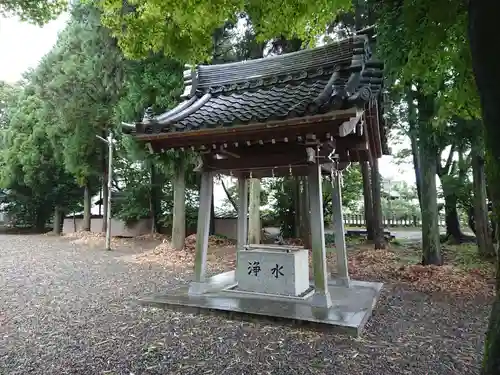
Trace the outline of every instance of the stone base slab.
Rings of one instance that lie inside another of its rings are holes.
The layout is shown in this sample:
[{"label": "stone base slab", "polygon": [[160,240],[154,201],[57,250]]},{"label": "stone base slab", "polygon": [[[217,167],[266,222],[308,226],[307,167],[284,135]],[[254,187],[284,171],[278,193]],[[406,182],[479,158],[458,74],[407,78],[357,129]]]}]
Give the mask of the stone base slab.
[{"label": "stone base slab", "polygon": [[294,322],[298,321],[324,325],[336,331],[356,336],[360,335],[374,308],[379,297],[382,287],[381,283],[352,280],[349,288],[342,286],[342,282],[331,280],[328,286],[332,304],[329,308],[323,307],[315,307],[312,300],[313,294],[306,299],[290,298],[282,296],[276,297],[255,293],[239,293],[235,290],[229,292],[225,289],[235,284],[234,270],[210,278],[207,282],[209,291],[201,295],[190,295],[188,286],[179,287],[162,294],[157,294],[140,299],[140,303],[153,306],[172,309],[178,309],[191,312],[206,313],[210,312],[236,314],[246,319],[250,316],[259,316],[263,318],[281,319]]}]

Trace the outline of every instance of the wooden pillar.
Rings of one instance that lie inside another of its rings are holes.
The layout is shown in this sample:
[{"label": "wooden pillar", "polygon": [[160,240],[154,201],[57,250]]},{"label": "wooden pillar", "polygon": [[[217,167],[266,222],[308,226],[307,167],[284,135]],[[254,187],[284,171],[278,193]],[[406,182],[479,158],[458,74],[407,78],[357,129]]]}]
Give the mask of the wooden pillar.
[{"label": "wooden pillar", "polygon": [[345,286],[350,287],[350,280],[348,270],[348,264],[345,237],[345,233],[343,217],[341,182],[341,177],[340,172],[334,171],[332,182],[332,206],[335,241],[337,260],[337,277]]},{"label": "wooden pillar", "polygon": [[238,209],[237,232],[237,245],[236,249],[237,253],[237,257],[236,264],[238,261],[238,255],[239,251],[243,250],[247,243],[248,237],[248,180],[242,177],[239,177],[238,182],[238,192],[239,200]]},{"label": "wooden pillar", "polygon": [[249,223],[248,242],[251,244],[260,244],[261,238],[261,229],[260,206],[260,199],[261,183],[259,179],[251,178],[249,183],[250,185],[250,195],[249,199],[250,203],[249,212]]},{"label": "wooden pillar", "polygon": [[194,266],[194,281],[190,284],[189,294],[201,294],[205,291],[204,284],[206,280],[206,268],[208,245],[208,239],[210,227],[210,221],[211,201],[213,190],[213,173],[203,171],[201,178],[201,185],[199,197],[199,204],[197,228],[196,239],[195,268]]},{"label": "wooden pillar", "polygon": [[321,168],[320,164],[311,165],[307,182],[309,189],[309,201],[312,250],[313,276],[315,288],[315,292],[312,299],[311,304],[318,307],[330,307],[332,303],[328,288],[328,279],[326,259],[326,253],[324,231],[324,224]]},{"label": "wooden pillar", "polygon": [[294,217],[294,224],[293,233],[292,237],[299,238],[301,234],[300,220],[301,216],[302,207],[301,206],[301,202],[300,198],[301,192],[300,180],[298,176],[294,176],[293,179],[293,194],[294,212],[295,216]]},{"label": "wooden pillar", "polygon": [[173,182],[173,194],[174,202],[173,213],[172,236],[172,244],[175,250],[181,250],[185,247],[186,229],[186,165],[184,161],[180,161],[177,165]]},{"label": "wooden pillar", "polygon": [[310,215],[309,198],[310,200],[309,188],[307,180],[307,176],[302,177],[302,191],[300,194],[301,218],[300,216],[301,224],[301,232],[300,236],[303,242],[304,248],[308,249],[312,248],[311,240],[310,221]]}]

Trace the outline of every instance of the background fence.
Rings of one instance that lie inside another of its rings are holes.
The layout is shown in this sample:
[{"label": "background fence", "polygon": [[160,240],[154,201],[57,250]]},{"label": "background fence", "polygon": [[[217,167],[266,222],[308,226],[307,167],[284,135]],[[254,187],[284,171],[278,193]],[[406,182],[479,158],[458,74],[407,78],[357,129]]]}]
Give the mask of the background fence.
[{"label": "background fence", "polygon": [[[383,225],[386,227],[421,227],[422,223],[421,219],[415,215],[410,215],[403,217],[387,216],[383,217]],[[354,214],[350,213],[348,214],[344,214],[344,224],[347,226],[360,227],[364,227],[366,224],[364,214]],[[444,216],[440,215],[438,219],[438,225],[444,227],[445,225],[445,220]]]}]

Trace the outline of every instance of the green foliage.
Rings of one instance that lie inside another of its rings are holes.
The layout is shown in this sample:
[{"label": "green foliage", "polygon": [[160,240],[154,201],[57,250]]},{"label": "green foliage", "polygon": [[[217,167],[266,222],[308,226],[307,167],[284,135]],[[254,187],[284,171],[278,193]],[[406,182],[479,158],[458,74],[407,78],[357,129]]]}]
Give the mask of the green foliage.
[{"label": "green foliage", "polygon": [[65,0],[4,0],[0,2],[0,16],[18,16],[21,20],[41,26],[54,19],[66,9],[68,2]]},{"label": "green foliage", "polygon": [[51,114],[49,135],[53,143],[59,145],[66,170],[74,175],[81,185],[97,174],[103,164],[105,149],[104,144],[96,143],[96,134],[102,135],[112,126],[114,115],[114,106],[118,100],[122,83],[123,59],[120,51],[106,29],[101,25],[99,13],[94,7],[76,3],[72,9],[70,21],[59,37],[57,44],[42,60],[39,66],[32,73],[29,78],[35,83],[37,91],[43,100],[46,112]]},{"label": "green foliage", "polygon": [[142,61],[136,61],[126,60],[124,66],[124,74],[123,91],[116,106],[116,120],[128,122],[141,119],[145,108],[152,107],[155,113],[160,113],[176,105],[182,89],[182,76],[183,68],[181,64],[174,60],[168,59],[161,55],[157,54]]},{"label": "green foliage", "polygon": [[446,253],[452,262],[461,268],[467,271],[482,271],[488,274],[492,274],[493,268],[494,268],[491,260],[486,260],[480,256],[477,250],[477,246],[474,244],[469,244],[465,243],[460,245],[446,245]]},{"label": "green foliage", "polygon": [[[295,210],[297,197],[296,186],[296,182],[292,179],[277,178],[269,183],[271,212],[273,215],[273,222],[280,224],[283,236],[288,236],[293,233],[297,217]],[[343,206],[347,208],[353,208],[359,204],[359,200],[362,195],[363,184],[362,183],[362,177],[359,168],[349,168],[342,173],[343,178],[342,197]],[[332,212],[332,185],[330,177],[324,177],[322,186],[323,190],[323,201],[324,219],[327,224],[331,222]]]},{"label": "green foliage", "polygon": [[15,86],[10,85],[0,80],[0,129],[5,129],[8,125],[9,118],[8,115],[8,108],[12,106],[18,96],[18,92],[19,88]]},{"label": "green foliage", "polygon": [[103,21],[118,39],[120,46],[126,55],[133,58],[146,57],[151,53],[163,52],[167,55],[184,60],[197,62],[211,60],[214,44],[213,33],[229,21],[235,22],[241,14],[247,14],[252,21],[252,26],[260,42],[279,36],[290,37],[297,36],[302,40],[313,41],[315,37],[324,33],[336,14],[351,7],[351,0],[315,1],[311,0],[294,2],[276,3],[255,0],[248,2],[240,0],[208,1],[165,1],[143,0],[126,5],[120,0],[106,0],[98,3],[104,14]]},{"label": "green foliage", "polygon": [[[222,186],[223,184],[227,191],[227,193],[225,190],[226,196],[223,200],[221,206],[216,214],[227,217],[238,215],[231,202],[232,200],[237,206],[239,201],[238,187],[238,183],[236,179],[231,179],[225,176],[218,176],[216,182]],[[261,215],[266,213],[262,211],[264,207],[268,206],[272,187],[272,180],[268,179],[261,179],[260,201],[261,207]],[[250,195],[250,192],[248,192],[248,200]],[[231,201],[229,198],[227,195],[230,195]]]},{"label": "green foliage", "polygon": [[15,100],[10,100],[5,115],[8,119],[6,127],[1,130],[3,148],[0,153],[0,187],[6,190],[5,201],[9,214],[18,222],[38,228],[42,230],[50,218],[56,206],[68,210],[76,205],[76,200],[82,193],[76,184],[74,178],[65,171],[64,166],[54,157],[55,151],[49,139],[46,129],[46,114],[43,110],[43,103],[31,86],[22,87],[20,94]]},{"label": "green foliage", "polygon": [[382,181],[382,189],[381,193],[382,199],[382,208],[383,216],[389,218],[394,218],[402,221],[402,219],[412,221],[415,215],[419,220],[421,218],[416,187],[409,184],[403,181],[391,181],[384,179]]},{"label": "green foliage", "polygon": [[332,233],[325,233],[325,243],[328,244],[334,244],[335,242],[335,235]]},{"label": "green foliage", "polygon": [[151,193],[150,174],[148,170],[138,163],[137,165],[131,165],[127,160],[120,159],[115,164],[114,176],[115,180],[120,182],[121,187],[116,194],[117,198],[112,207],[113,212],[113,216],[127,223],[131,223],[150,216],[150,203]]},{"label": "green foliage", "polygon": [[[121,140],[121,146],[118,150],[118,156],[126,161],[120,163],[120,169],[118,174],[122,180],[124,186],[121,191],[123,198],[116,211],[118,216],[127,221],[131,221],[150,216],[151,204],[152,197],[156,195],[156,201],[162,203],[160,219],[165,226],[171,226],[172,209],[169,202],[174,197],[170,182],[178,168],[183,164],[191,165],[194,161],[194,153],[169,150],[162,154],[151,155],[128,135],[122,135]],[[141,120],[145,107],[152,107],[156,113],[160,113],[176,105],[182,89],[182,64],[158,54],[141,61],[124,60],[123,81],[119,99],[115,107],[115,122]],[[186,178],[188,197],[199,186],[198,176],[188,166]],[[164,182],[161,186],[157,186],[153,195],[151,176],[151,168],[154,164],[159,180]],[[196,216],[194,207],[197,203],[191,201],[187,205],[187,211],[186,215],[188,222]]]},{"label": "green foliage", "polygon": [[[363,184],[361,172],[357,165],[353,165],[342,173],[342,201],[343,207],[353,210],[355,209],[362,198]],[[323,183],[323,197],[325,205],[325,217],[327,216],[331,217],[331,207],[332,185],[329,178],[328,179],[324,178]]]},{"label": "green foliage", "polygon": [[[160,155],[150,155],[131,138],[116,131],[115,125],[123,121],[129,122],[140,119],[146,106],[151,106],[158,113],[176,105],[182,88],[182,64],[157,53],[140,62],[126,60],[108,30],[102,25],[99,11],[90,3],[74,2],[71,9],[71,18],[52,49],[35,69],[25,74],[25,86],[19,89],[0,84],[0,128],[8,128],[1,137],[5,149],[2,155],[2,187],[9,189],[6,196],[27,207],[16,210],[24,215],[39,216],[39,208],[45,208],[44,217],[48,219],[56,205],[69,209],[75,206],[73,192],[77,192],[77,201],[83,197],[82,189],[77,186],[90,185],[92,194],[96,193],[101,176],[106,173],[107,146],[96,139],[96,135],[104,136],[111,128],[119,135],[114,163],[116,167],[114,186],[121,199],[114,200],[113,214],[129,222],[150,216],[153,196],[161,212],[159,216],[166,224],[170,223],[172,190],[169,182],[179,165],[193,162],[193,153],[170,152]],[[199,184],[198,177],[188,167],[187,181],[189,199],[187,219],[193,221],[196,216],[196,191]],[[24,95],[15,104],[11,98],[20,90]],[[156,165],[156,182],[151,181],[151,165]]]},{"label": "green foliage", "polygon": [[386,0],[378,2],[374,8],[377,18],[377,45],[380,56],[386,63],[386,71],[389,82],[397,82],[401,87],[419,82],[425,93],[438,93],[438,119],[447,119],[454,115],[466,118],[480,118],[479,100],[472,71],[471,59],[467,35],[467,9],[466,2],[457,1],[455,2],[426,0],[422,1],[406,0],[399,2]]}]

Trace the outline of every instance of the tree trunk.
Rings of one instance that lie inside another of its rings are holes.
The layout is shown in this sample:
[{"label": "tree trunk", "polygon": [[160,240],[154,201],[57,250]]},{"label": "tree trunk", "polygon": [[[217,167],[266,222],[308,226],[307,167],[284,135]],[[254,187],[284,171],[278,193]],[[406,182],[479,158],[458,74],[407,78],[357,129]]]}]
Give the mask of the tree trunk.
[{"label": "tree trunk", "polygon": [[421,203],[422,209],[422,240],[423,252],[422,265],[442,265],[440,246],[440,236],[438,222],[437,192],[436,185],[436,167],[434,155],[428,156],[429,151],[421,146],[420,150],[422,178],[422,199]]},{"label": "tree trunk", "polygon": [[419,128],[419,146],[421,173],[421,192],[422,232],[422,244],[423,250],[422,265],[442,265],[440,245],[440,236],[438,222],[437,189],[436,187],[437,165],[436,161],[437,157],[437,149],[434,143],[432,135],[433,130],[431,120],[434,114],[434,97],[420,94],[418,98]]},{"label": "tree trunk", "polygon": [[491,215],[489,214],[493,212],[493,199],[491,195],[491,189],[489,189],[488,178],[485,180],[487,181],[486,185],[487,199],[488,200],[487,207],[487,212],[489,220],[490,228],[492,232],[492,236],[491,236],[493,243],[495,246],[496,251],[498,251],[497,247],[498,241],[499,243],[497,236],[498,232],[497,223],[495,220],[495,215]]},{"label": "tree trunk", "polygon": [[47,218],[46,213],[42,207],[37,213],[35,219],[35,233],[44,233],[46,228]]},{"label": "tree trunk", "polygon": [[104,202],[103,197],[103,191],[102,186],[99,192],[99,203],[100,201],[98,215],[101,216],[102,214],[102,207]]},{"label": "tree trunk", "polygon": [[488,213],[486,199],[486,185],[484,165],[484,160],[476,149],[473,147],[472,152],[474,152],[472,160],[473,188],[473,204],[474,226],[479,255],[483,257],[491,257],[495,256],[495,252],[489,227]]},{"label": "tree trunk", "polygon": [[411,148],[412,152],[412,156],[414,168],[416,184],[417,194],[418,199],[420,208],[421,208],[421,202],[422,196],[421,189],[422,182],[421,184],[421,179],[422,173],[421,175],[420,159],[419,155],[417,137],[415,134],[410,134]]},{"label": "tree trunk", "polygon": [[223,177],[221,177],[220,180],[222,187],[225,193],[228,200],[237,214],[238,211],[238,206],[235,201],[231,195],[224,182]]},{"label": "tree trunk", "polygon": [[174,203],[173,216],[172,239],[172,244],[175,250],[182,250],[185,244],[186,230],[185,202],[186,182],[185,178],[186,172],[185,163],[181,162],[176,169],[174,179]]},{"label": "tree trunk", "polygon": [[385,249],[386,245],[384,237],[384,230],[382,212],[380,177],[379,171],[378,158],[372,158],[371,169],[371,182],[373,205],[373,226],[374,242],[374,246],[376,250]]},{"label": "tree trunk", "polygon": [[460,243],[463,239],[463,235],[461,231],[458,213],[457,207],[458,199],[456,195],[452,194],[445,198],[445,221],[446,225],[447,237],[456,243]]},{"label": "tree trunk", "polygon": [[260,208],[260,198],[261,184],[259,179],[251,178],[249,184],[249,188],[250,192],[249,197],[249,213],[248,236],[248,240],[249,244],[260,244],[261,238],[261,231]]},{"label": "tree trunk", "polygon": [[90,231],[91,229],[91,196],[89,183],[88,182],[85,184],[84,191],[84,208],[83,221],[82,230],[85,231]]},{"label": "tree trunk", "polygon": [[[500,45],[500,33],[491,33],[491,25],[495,25],[500,11],[500,3],[493,1],[469,1],[469,39],[471,50],[473,69],[479,93],[485,132],[485,140],[488,159],[488,180],[492,196],[494,213],[496,218],[500,218],[500,148],[497,141],[500,137],[500,108],[498,104],[500,100],[500,93],[498,89],[500,82],[500,65],[496,59],[491,57],[491,45]],[[496,285],[497,291],[496,298],[492,310],[485,345],[482,375],[496,375],[500,373],[500,267],[500,258],[497,253],[497,281]]]},{"label": "tree trunk", "polygon": [[367,234],[367,239],[371,241],[374,240],[374,226],[373,222],[374,218],[373,212],[373,208],[372,189],[370,177],[370,169],[368,161],[362,161],[360,164],[363,183],[364,209],[365,222],[366,226]]},{"label": "tree trunk", "polygon": [[496,375],[500,374],[500,302],[500,294],[498,292],[494,301],[490,317],[485,343],[485,347],[481,375]]},{"label": "tree trunk", "polygon": [[457,207],[458,202],[458,198],[456,194],[449,191],[445,184],[441,179],[445,202],[445,213],[446,235],[447,239],[453,243],[458,244],[462,242],[464,236],[461,231]]},{"label": "tree trunk", "polygon": [[56,235],[61,235],[62,231],[63,211],[60,207],[56,206],[54,210],[53,229],[53,233]]}]

